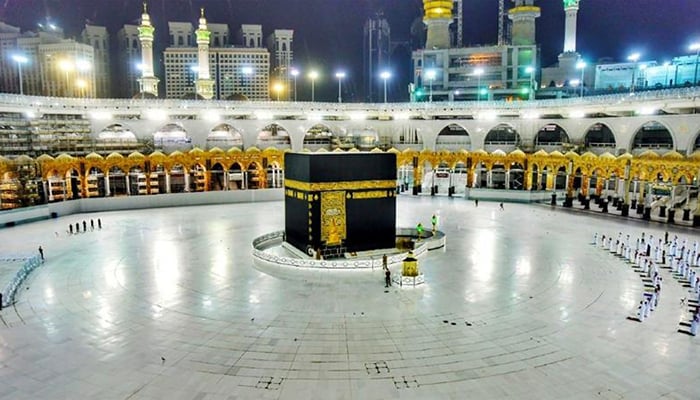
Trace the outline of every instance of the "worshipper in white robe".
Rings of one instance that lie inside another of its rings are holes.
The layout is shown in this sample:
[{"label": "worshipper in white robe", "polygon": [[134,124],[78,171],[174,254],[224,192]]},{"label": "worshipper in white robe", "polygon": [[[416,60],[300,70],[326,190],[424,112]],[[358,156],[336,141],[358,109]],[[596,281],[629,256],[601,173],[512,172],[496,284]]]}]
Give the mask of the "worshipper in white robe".
[{"label": "worshipper in white robe", "polygon": [[644,314],[645,318],[648,318],[650,314],[650,310],[651,312],[649,301],[645,299],[644,302]]},{"label": "worshipper in white robe", "polygon": [[696,336],[698,331],[698,326],[700,323],[700,312],[696,310],[691,321],[691,323],[690,332],[692,336]]},{"label": "worshipper in white robe", "polygon": [[638,306],[637,316],[640,322],[643,322],[645,318],[645,300],[641,300],[640,303],[639,308]]},{"label": "worshipper in white robe", "polygon": [[616,244],[617,243],[613,242],[612,237],[610,237],[609,244],[609,251],[614,253]]},{"label": "worshipper in white robe", "polygon": [[598,246],[598,234],[599,233],[595,232],[593,238],[593,244],[594,246]]}]

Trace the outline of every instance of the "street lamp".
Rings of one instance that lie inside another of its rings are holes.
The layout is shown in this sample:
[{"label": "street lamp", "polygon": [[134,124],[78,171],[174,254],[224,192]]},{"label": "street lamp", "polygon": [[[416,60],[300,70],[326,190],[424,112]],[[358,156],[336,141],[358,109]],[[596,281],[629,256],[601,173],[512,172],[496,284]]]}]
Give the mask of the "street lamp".
[{"label": "street lamp", "polygon": [[278,82],[276,82],[273,86],[273,91],[275,91],[277,96],[277,101],[280,101],[280,93],[284,90],[284,86],[282,83]]},{"label": "street lamp", "polygon": [[314,102],[315,100],[315,81],[318,77],[319,75],[317,71],[313,70],[309,73],[308,77],[311,79],[311,101]]},{"label": "street lamp", "polygon": [[20,55],[13,55],[12,58],[17,64],[18,69],[19,81],[19,87],[20,95],[23,95],[23,87],[22,68],[22,64],[28,63],[28,59],[24,56]]},{"label": "street lamp", "polygon": [[630,88],[630,94],[634,93],[636,75],[637,63],[638,62],[640,57],[640,53],[634,53],[627,57],[627,61],[632,61],[634,64],[633,72],[632,77],[632,82]]},{"label": "street lamp", "polygon": [[474,73],[477,77],[477,103],[481,102],[480,101],[481,93],[481,89],[480,85],[481,77],[484,73],[484,69],[482,68],[475,68]]},{"label": "street lamp", "polygon": [[433,97],[433,89],[432,84],[433,86],[433,81],[436,77],[436,71],[433,69],[427,69],[425,73],[426,77],[429,81],[429,102],[432,103]]},{"label": "street lamp", "polygon": [[693,50],[696,52],[695,59],[695,64],[694,79],[693,84],[697,86],[698,70],[698,59],[700,55],[700,43],[693,43],[689,48],[692,52]]},{"label": "street lamp", "polygon": [[581,70],[580,87],[580,97],[583,97],[584,83],[584,72],[587,65],[585,61],[580,61],[576,64],[576,68]]},{"label": "street lamp", "polygon": [[528,66],[525,71],[525,72],[529,74],[529,92],[528,90],[529,96],[529,100],[533,100],[534,98],[534,78],[535,68],[532,66]]},{"label": "street lamp", "polygon": [[342,88],[341,84],[342,80],[346,77],[346,73],[342,71],[340,71],[335,74],[335,76],[338,80],[338,103],[342,103]]},{"label": "street lamp", "polygon": [[291,76],[292,75],[294,83],[294,102],[297,102],[297,77],[298,77],[300,73],[298,69],[294,68],[293,67],[290,71]]},{"label": "street lamp", "polygon": [[383,81],[384,97],[384,103],[387,103],[387,80],[392,76],[390,72],[388,71],[384,71],[382,72],[381,72],[380,76]]}]

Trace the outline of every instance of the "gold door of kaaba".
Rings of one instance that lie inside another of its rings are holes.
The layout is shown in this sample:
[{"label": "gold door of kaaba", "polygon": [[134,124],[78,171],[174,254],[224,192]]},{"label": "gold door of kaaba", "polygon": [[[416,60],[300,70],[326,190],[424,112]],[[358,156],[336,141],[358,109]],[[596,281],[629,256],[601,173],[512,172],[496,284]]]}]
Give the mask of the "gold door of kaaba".
[{"label": "gold door of kaaba", "polygon": [[343,240],[347,238],[345,197],[345,191],[331,191],[327,192],[321,192],[321,240],[325,242],[326,246],[332,246],[341,245]]}]

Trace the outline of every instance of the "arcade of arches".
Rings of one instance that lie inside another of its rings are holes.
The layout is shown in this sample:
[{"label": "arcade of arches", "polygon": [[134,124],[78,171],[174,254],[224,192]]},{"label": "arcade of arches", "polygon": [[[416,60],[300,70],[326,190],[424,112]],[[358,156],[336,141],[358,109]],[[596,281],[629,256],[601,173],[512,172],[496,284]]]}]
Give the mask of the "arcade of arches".
[{"label": "arcade of arches", "polygon": [[[35,205],[47,202],[81,198],[168,193],[275,188],[283,187],[284,150],[270,148],[263,150],[252,147],[244,151],[234,148],[226,152],[216,147],[207,151],[197,148],[185,153],[176,151],[168,155],[157,151],[149,155],[135,152],[125,157],[115,152],[105,157],[92,153],[81,159],[63,153],[55,158],[43,155],[35,159],[25,156],[12,160],[0,157],[0,204],[4,209]],[[566,190],[568,195],[600,196],[613,185],[622,188],[616,193],[626,193],[625,205],[631,192],[642,201],[646,184],[669,186],[696,184],[700,168],[700,151],[686,157],[674,151],[668,152],[661,156],[650,150],[635,157],[628,153],[616,157],[607,152],[600,155],[537,151],[530,155],[516,149],[508,154],[499,149],[489,153],[483,150],[437,151],[407,149],[402,151],[392,148],[387,151],[397,155],[397,188],[419,193],[428,175],[446,174],[463,177],[452,181],[451,195],[455,186],[511,190]]]}]

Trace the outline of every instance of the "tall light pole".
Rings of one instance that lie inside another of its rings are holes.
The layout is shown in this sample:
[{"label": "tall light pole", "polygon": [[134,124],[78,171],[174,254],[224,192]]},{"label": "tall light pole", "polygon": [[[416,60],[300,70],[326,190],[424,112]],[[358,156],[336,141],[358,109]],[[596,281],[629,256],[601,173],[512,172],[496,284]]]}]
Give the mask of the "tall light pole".
[{"label": "tall light pole", "polygon": [[342,71],[338,71],[340,72],[336,72],[335,76],[338,80],[338,103],[342,103],[342,80],[346,77],[346,73]]},{"label": "tall light pole", "polygon": [[294,86],[294,102],[297,102],[297,77],[298,77],[300,73],[298,69],[294,68],[292,68],[290,72],[293,78]]},{"label": "tall light pole", "polygon": [[668,76],[669,74],[669,67],[671,64],[671,63],[667,61],[663,63],[663,65],[665,68],[665,77],[664,86],[668,87],[669,85],[670,87],[669,80]]},{"label": "tall light pole", "polygon": [[482,68],[475,68],[474,73],[477,77],[477,103],[481,102],[480,101],[481,93],[481,87],[480,81],[481,83],[481,77],[484,73],[484,69]]},{"label": "tall light pole", "polygon": [[433,81],[436,77],[436,71],[433,69],[427,69],[425,73],[426,78],[429,80],[429,102],[432,103],[433,99]]},{"label": "tall light pole", "polygon": [[308,77],[311,79],[311,101],[314,102],[315,100],[315,81],[318,77],[319,75],[317,71],[313,70],[309,73]]},{"label": "tall light pole", "polygon": [[585,61],[580,61],[576,64],[576,68],[581,70],[580,87],[580,97],[583,97],[584,91],[584,72],[587,65]]},{"label": "tall light pole", "polygon": [[17,64],[18,69],[19,81],[19,89],[20,95],[23,95],[23,84],[22,69],[22,65],[28,62],[28,60],[25,56],[19,55],[13,55],[12,58]]},{"label": "tall light pole", "polygon": [[693,85],[697,85],[698,73],[698,63],[700,55],[700,43],[693,43],[689,48],[692,52],[693,50],[696,52],[695,57],[695,65],[694,78]]},{"label": "tall light pole", "polygon": [[630,94],[634,93],[634,91],[636,84],[635,80],[636,78],[637,63],[638,63],[640,57],[640,53],[634,53],[627,57],[627,61],[632,61],[634,64],[632,78],[632,80],[630,88]]},{"label": "tall light pole", "polygon": [[529,88],[528,92],[529,96],[529,100],[533,100],[534,98],[534,78],[535,68],[532,66],[528,66],[525,71],[525,72],[529,74]]},{"label": "tall light pole", "polygon": [[384,103],[387,103],[387,80],[392,76],[390,72],[388,71],[383,71],[380,75],[381,79],[383,80],[384,98]]}]

